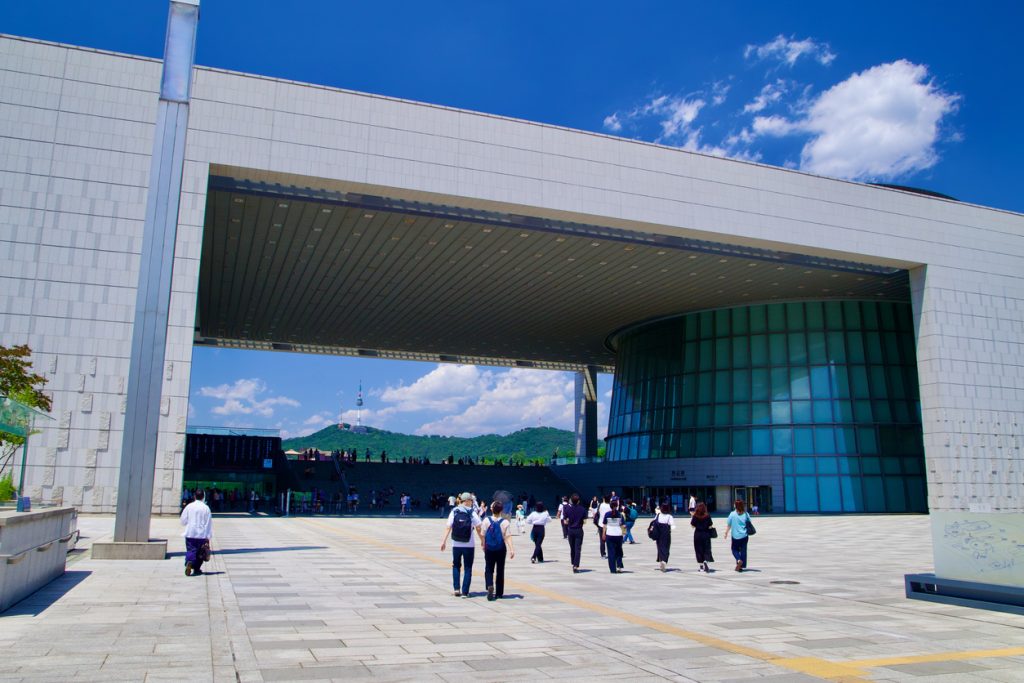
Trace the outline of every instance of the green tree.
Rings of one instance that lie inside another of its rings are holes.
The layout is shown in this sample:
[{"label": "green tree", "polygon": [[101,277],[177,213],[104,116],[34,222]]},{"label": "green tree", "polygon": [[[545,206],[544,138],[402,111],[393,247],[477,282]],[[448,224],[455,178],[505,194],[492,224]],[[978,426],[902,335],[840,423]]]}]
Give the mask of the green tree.
[{"label": "green tree", "polygon": [[[41,391],[47,382],[45,377],[32,372],[31,349],[26,345],[7,347],[0,344],[0,394],[14,399],[26,405],[48,412],[52,407],[51,397]],[[16,450],[24,443],[24,437],[0,431],[0,479],[4,478],[4,473],[11,467]]]}]

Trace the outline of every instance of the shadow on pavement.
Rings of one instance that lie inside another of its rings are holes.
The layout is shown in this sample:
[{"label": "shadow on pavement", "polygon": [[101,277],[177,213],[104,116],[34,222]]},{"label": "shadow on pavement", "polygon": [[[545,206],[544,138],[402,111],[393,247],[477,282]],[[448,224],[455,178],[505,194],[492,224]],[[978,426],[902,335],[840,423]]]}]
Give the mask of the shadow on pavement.
[{"label": "shadow on pavement", "polygon": [[[284,546],[280,547],[242,548],[220,549],[213,547],[213,555],[226,555],[291,551],[318,550],[328,548],[325,546]],[[185,557],[185,551],[177,551],[166,553],[166,558]]]},{"label": "shadow on pavement", "polygon": [[48,584],[6,610],[0,613],[0,617],[17,616],[37,616],[47,609],[89,576],[92,571],[68,571]]}]

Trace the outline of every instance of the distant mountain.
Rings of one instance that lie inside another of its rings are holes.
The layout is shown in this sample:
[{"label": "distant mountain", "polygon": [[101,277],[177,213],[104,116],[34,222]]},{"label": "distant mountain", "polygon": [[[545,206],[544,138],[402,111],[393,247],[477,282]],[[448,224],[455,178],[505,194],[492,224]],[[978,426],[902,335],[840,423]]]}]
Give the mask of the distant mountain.
[{"label": "distant mountain", "polygon": [[504,436],[486,435],[469,438],[440,436],[414,436],[365,427],[365,433],[358,433],[332,425],[310,435],[288,439],[283,442],[284,449],[300,450],[311,448],[327,451],[355,449],[362,460],[368,448],[375,459],[384,449],[392,461],[406,457],[425,457],[437,463],[452,454],[455,460],[468,457],[493,459],[500,456],[508,463],[513,456],[529,460],[541,458],[547,461],[556,450],[561,456],[574,453],[574,434],[569,431],[546,427],[528,428]]}]

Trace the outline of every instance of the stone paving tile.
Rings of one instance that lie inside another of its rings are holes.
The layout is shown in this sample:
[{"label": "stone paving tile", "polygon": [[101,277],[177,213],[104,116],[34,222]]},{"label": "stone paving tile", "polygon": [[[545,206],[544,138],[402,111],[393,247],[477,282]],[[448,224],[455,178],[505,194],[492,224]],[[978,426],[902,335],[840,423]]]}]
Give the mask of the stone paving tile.
[{"label": "stone paving tile", "polygon": [[[89,572],[85,580],[51,584],[39,615],[0,616],[0,647],[33,655],[35,680],[130,680],[165,679],[261,681],[265,672],[276,680],[442,680],[507,681],[506,662],[515,661],[514,679],[608,680],[807,681],[804,675],[687,638],[687,631],[732,643],[740,633],[744,645],[779,657],[871,658],[1024,645],[1024,617],[903,600],[902,572],[928,570],[919,560],[930,555],[927,518],[914,516],[830,518],[827,553],[799,541],[823,522],[817,518],[764,518],[751,552],[751,573],[721,571],[705,576],[690,570],[687,552],[672,553],[684,570],[662,573],[649,568],[650,542],[628,548],[629,574],[610,576],[601,570],[592,533],[585,540],[585,565],[595,571],[573,577],[563,561],[533,565],[521,554],[508,563],[508,592],[523,598],[496,602],[451,599],[449,554],[437,551],[441,523],[436,520],[256,518],[215,518],[217,549],[246,549],[246,554],[215,553],[208,576],[184,579],[179,558],[143,563],[75,560],[75,572]],[[1024,658],[993,658],[940,664],[969,664],[974,670],[936,674],[877,668],[866,671],[871,680],[934,682],[959,679],[1019,683]],[[880,527],[892,543],[886,557],[859,568],[848,560]],[[198,625],[211,650],[202,661],[184,659],[180,648],[191,641],[180,636]],[[155,518],[154,531],[171,539],[171,552],[181,552],[176,519]],[[69,664],[52,656],[64,652],[109,654],[102,664]],[[27,678],[27,674],[0,660],[0,678]],[[549,552],[562,560],[562,540],[548,540]],[[274,548],[303,548],[322,545],[326,550],[274,552]],[[473,594],[484,595],[479,575],[473,579]],[[67,638],[68,631],[86,625],[81,638]],[[775,579],[800,580],[798,585],[775,586]],[[486,670],[487,662],[505,662],[502,669]],[[496,622],[506,635],[491,635]]]}]

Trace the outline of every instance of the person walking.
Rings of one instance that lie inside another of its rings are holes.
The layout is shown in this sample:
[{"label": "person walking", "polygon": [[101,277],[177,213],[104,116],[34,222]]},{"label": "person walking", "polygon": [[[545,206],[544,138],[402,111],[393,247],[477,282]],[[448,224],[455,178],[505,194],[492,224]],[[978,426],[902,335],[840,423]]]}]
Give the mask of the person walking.
[{"label": "person walking", "polygon": [[523,533],[526,513],[525,514],[524,504],[521,503],[516,506],[515,515],[517,533],[521,535]]},{"label": "person walking", "polygon": [[[466,492],[459,497],[460,504],[453,509],[448,518],[444,535],[441,544],[441,551],[445,551],[449,535],[452,541],[452,574],[454,595],[468,598],[471,583],[475,544],[471,536],[475,532],[482,542],[482,535],[480,531],[481,520],[474,510],[472,494]],[[463,566],[465,570],[460,584],[460,570]]]},{"label": "person walking", "polygon": [[504,506],[501,501],[493,501],[491,505],[491,516],[482,523],[481,544],[485,557],[485,583],[487,591],[487,600],[492,601],[503,597],[504,589],[504,572],[506,557],[514,560],[515,552],[510,533],[511,522],[502,516]]},{"label": "person walking", "polygon": [[569,504],[569,497],[563,496],[558,506],[556,513],[556,517],[559,521],[562,531],[563,539],[568,539],[568,528],[564,521],[564,510]]},{"label": "person walking", "polygon": [[531,529],[530,536],[534,544],[534,551],[530,561],[533,563],[544,562],[542,546],[545,536],[546,525],[552,521],[550,514],[546,510],[543,502],[536,502],[534,511],[529,514],[525,521],[526,525]]},{"label": "person walking", "polygon": [[729,515],[726,522],[727,527],[726,534],[726,539],[731,539],[731,551],[736,562],[735,571],[742,572],[747,566],[747,551],[750,529],[752,525],[749,514],[746,513],[744,500],[736,500],[734,504],[735,508]]},{"label": "person walking", "polygon": [[674,527],[674,520],[671,513],[672,507],[668,501],[661,504],[660,509],[656,514],[649,527],[649,535],[656,541],[657,553],[657,561],[662,572],[666,571],[671,543],[671,532]]},{"label": "person walking", "polygon": [[570,550],[570,559],[573,573],[579,573],[582,546],[584,535],[584,524],[588,516],[588,508],[581,504],[579,494],[574,492],[570,499],[570,504],[565,507],[563,511],[562,523],[567,527],[567,534]]},{"label": "person walking", "polygon": [[636,543],[632,535],[632,530],[635,525],[639,515],[636,504],[627,498],[624,502],[623,514],[625,519],[625,530],[624,543],[634,544]]},{"label": "person walking", "polygon": [[707,510],[706,504],[702,502],[698,504],[691,519],[691,525],[694,529],[693,543],[699,572],[710,572],[708,562],[714,562],[711,543],[713,528],[713,521]]},{"label": "person walking", "polygon": [[606,557],[606,545],[602,531],[603,525],[603,520],[606,514],[611,510],[610,499],[610,495],[604,495],[601,501],[598,505],[597,513],[594,517],[594,523],[598,528],[598,532],[600,536],[600,551],[602,559]]},{"label": "person walking", "polygon": [[624,569],[622,556],[623,548],[623,530],[625,521],[622,513],[619,508],[619,500],[610,500],[609,509],[604,515],[601,521],[601,529],[602,541],[606,545],[608,565],[611,573],[621,573]]},{"label": "person walking", "polygon": [[185,527],[183,534],[186,547],[184,576],[202,575],[201,566],[208,557],[208,543],[212,535],[212,517],[210,509],[205,502],[205,492],[201,489],[197,489],[194,495],[195,499],[184,508],[180,516],[180,524]]}]

